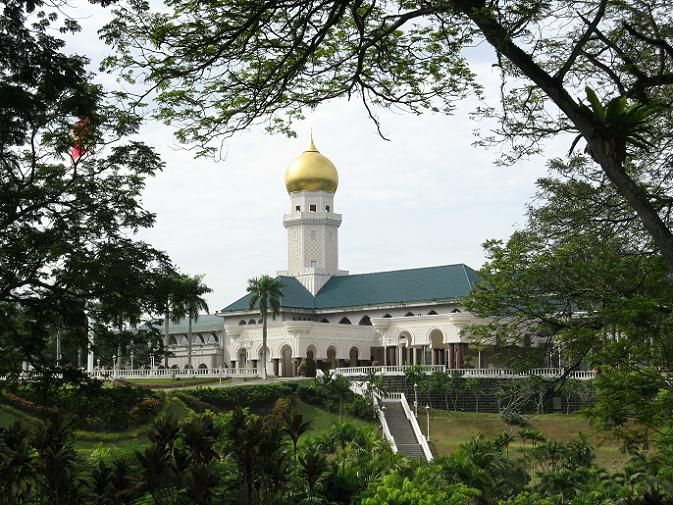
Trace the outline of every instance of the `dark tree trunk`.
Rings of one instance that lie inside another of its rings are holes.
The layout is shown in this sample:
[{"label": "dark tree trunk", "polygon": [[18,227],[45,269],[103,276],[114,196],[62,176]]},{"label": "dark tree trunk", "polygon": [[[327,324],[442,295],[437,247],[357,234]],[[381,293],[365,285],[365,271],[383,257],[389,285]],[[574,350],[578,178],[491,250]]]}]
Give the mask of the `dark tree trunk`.
[{"label": "dark tree trunk", "polygon": [[539,66],[530,55],[516,45],[506,30],[486,8],[484,0],[458,0],[454,5],[479,27],[487,41],[547,94],[550,99],[560,108],[579,131],[587,142],[593,158],[601,167],[608,178],[633,209],[659,249],[669,269],[673,272],[673,234],[660,217],[656,209],[652,206],[646,193],[624,170],[623,146],[616,146],[613,139],[609,138],[596,122],[593,116],[582,110],[564,88],[562,80],[552,76]]}]

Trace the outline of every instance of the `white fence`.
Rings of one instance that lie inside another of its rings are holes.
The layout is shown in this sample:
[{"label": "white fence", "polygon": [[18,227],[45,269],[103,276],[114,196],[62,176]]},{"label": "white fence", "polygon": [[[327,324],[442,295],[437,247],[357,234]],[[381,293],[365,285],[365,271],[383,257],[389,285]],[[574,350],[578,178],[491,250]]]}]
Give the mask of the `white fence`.
[{"label": "white fence", "polygon": [[[411,366],[363,366],[359,367],[336,368],[334,372],[339,375],[350,376],[365,376],[371,373],[387,375],[404,375],[404,370],[412,368]],[[446,372],[446,367],[442,365],[419,365],[413,368],[415,368],[425,373],[442,372]]]},{"label": "white fence", "polygon": [[209,369],[175,369],[165,368],[163,369],[137,369],[133,370],[129,369],[98,369],[88,374],[92,377],[104,380],[125,379],[160,378],[236,378],[255,377],[259,376],[257,368],[231,368]]},{"label": "white fence", "polygon": [[360,377],[375,374],[393,376],[403,376],[406,370],[414,369],[426,374],[437,372],[452,374],[456,373],[465,378],[515,379],[535,376],[547,379],[558,379],[565,375],[568,379],[583,380],[593,380],[596,376],[596,370],[578,371],[572,371],[566,374],[565,369],[553,368],[540,368],[523,371],[516,371],[509,369],[483,369],[474,368],[450,369],[443,365],[422,365],[420,366],[377,366],[336,368],[334,373],[348,377]]}]

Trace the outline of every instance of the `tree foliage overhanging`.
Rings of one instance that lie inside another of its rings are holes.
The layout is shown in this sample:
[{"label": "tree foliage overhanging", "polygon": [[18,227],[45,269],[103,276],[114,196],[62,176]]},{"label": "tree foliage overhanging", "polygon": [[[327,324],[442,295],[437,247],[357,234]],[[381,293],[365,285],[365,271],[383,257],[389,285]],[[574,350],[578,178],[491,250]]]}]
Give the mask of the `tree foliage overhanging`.
[{"label": "tree foliage overhanging", "polygon": [[[159,332],[150,326],[133,332],[120,329],[126,324],[139,325],[143,316],[166,313],[166,300],[180,292],[184,281],[164,253],[132,237],[134,232],[153,225],[155,216],[141,207],[140,197],[147,179],[161,170],[164,164],[152,148],[134,139],[142,119],[117,107],[86,69],[87,59],[63,53],[64,43],[54,32],[74,33],[79,26],[69,17],[60,22],[52,6],[41,2],[5,2],[0,23],[0,126],[0,350],[0,373],[20,371],[23,361],[42,371],[53,368],[56,362],[54,340],[58,334],[64,350],[87,352],[87,331],[95,331],[104,363],[119,346],[142,342],[146,354],[148,340],[159,356],[163,350]],[[77,360],[72,352],[66,359],[73,366]]]},{"label": "tree foliage overhanging", "polygon": [[[596,163],[641,221],[673,271],[673,235],[670,230],[671,188],[671,92],[673,88],[673,47],[669,41],[673,25],[671,2],[651,0],[613,1],[526,0],[502,1],[470,0],[406,1],[387,0],[331,1],[293,0],[282,2],[247,0],[200,2],[192,0],[167,0],[165,9],[155,12],[145,0],[128,0],[115,9],[116,18],[101,31],[104,38],[117,52],[103,63],[106,69],[120,69],[129,80],[143,79],[148,86],[143,97],[151,95],[157,105],[156,116],[178,126],[178,140],[199,146],[201,155],[212,151],[212,138],[229,136],[261,120],[273,131],[292,133],[292,126],[304,110],[336,97],[360,98],[375,122],[377,105],[419,113],[430,110],[451,113],[456,102],[472,92],[482,96],[478,78],[464,50],[485,40],[493,50],[491,59],[501,74],[501,103],[482,106],[475,114],[497,118],[497,130],[481,138],[484,145],[503,141],[512,147],[502,161],[511,162],[541,149],[544,138],[571,131],[585,141],[585,156]],[[666,190],[665,197],[649,191],[652,187]]]},{"label": "tree foliage overhanging", "polygon": [[568,165],[558,160],[551,164],[551,176],[540,180],[537,205],[529,207],[529,224],[506,241],[490,241],[485,244],[488,260],[481,272],[484,280],[466,302],[468,310],[488,318],[488,323],[472,327],[468,332],[477,342],[522,346],[535,344],[541,353],[558,352],[568,372],[586,364],[600,371],[595,382],[597,402],[592,414],[601,425],[614,429],[631,446],[647,441],[647,431],[664,435],[673,428],[671,402],[673,391],[670,374],[673,369],[673,285],[670,272],[628,207],[611,186],[603,183],[603,174],[579,156]]}]

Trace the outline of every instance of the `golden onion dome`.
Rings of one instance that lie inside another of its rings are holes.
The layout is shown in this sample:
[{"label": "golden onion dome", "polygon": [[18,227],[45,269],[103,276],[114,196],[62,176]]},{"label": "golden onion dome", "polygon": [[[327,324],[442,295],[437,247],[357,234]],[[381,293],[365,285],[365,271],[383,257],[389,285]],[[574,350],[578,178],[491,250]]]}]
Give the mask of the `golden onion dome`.
[{"label": "golden onion dome", "polygon": [[335,166],[328,158],[321,154],[315,146],[311,135],[310,143],[307,149],[299,156],[290,163],[285,173],[285,183],[288,193],[303,191],[322,191],[335,193],[338,186],[338,174]]}]

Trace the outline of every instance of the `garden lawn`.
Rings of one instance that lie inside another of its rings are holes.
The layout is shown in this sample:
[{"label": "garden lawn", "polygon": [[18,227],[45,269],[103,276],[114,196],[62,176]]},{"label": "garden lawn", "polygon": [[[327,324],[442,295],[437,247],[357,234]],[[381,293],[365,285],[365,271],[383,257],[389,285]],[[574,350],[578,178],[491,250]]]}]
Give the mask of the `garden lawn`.
[{"label": "garden lawn", "polygon": [[[448,455],[461,444],[482,433],[488,438],[492,438],[505,431],[511,433],[517,438],[509,447],[514,451],[525,446],[516,434],[521,427],[506,425],[498,414],[484,413],[450,412],[439,410],[433,410],[430,425],[431,447],[435,455]],[[620,470],[630,457],[620,452],[621,444],[604,433],[597,432],[586,419],[577,415],[545,414],[530,417],[529,429],[541,431],[546,438],[561,441],[569,441],[578,438],[579,432],[588,437],[595,450],[595,463],[609,470]],[[427,425],[425,415],[419,411],[419,423],[424,434]]]},{"label": "garden lawn", "polygon": [[[338,414],[329,411],[303,402],[297,398],[294,405],[297,412],[303,415],[303,420],[311,422],[310,428],[306,435],[312,436],[319,435],[329,430],[334,424],[338,422],[339,418]],[[379,424],[363,420],[352,416],[342,415],[341,420],[352,424],[359,427],[364,426],[378,428]],[[300,439],[300,445],[305,438]]]},{"label": "garden lawn", "polygon": [[[143,386],[148,386],[150,387],[155,386],[163,388],[172,387],[185,387],[219,383],[220,379],[216,377],[199,377],[176,379],[168,377],[163,377],[159,378],[150,378],[130,379],[124,380],[126,382]],[[223,378],[223,382],[230,380],[229,378]]]},{"label": "garden lawn", "polygon": [[[88,458],[93,451],[100,448],[110,448],[110,458],[127,457],[133,456],[135,450],[141,451],[150,444],[147,435],[151,425],[149,424],[124,432],[113,432],[115,433],[75,431],[75,448],[82,458]],[[179,421],[188,416],[192,411],[185,406],[180,400],[173,398],[169,398],[166,406],[158,416],[173,414]]]}]

